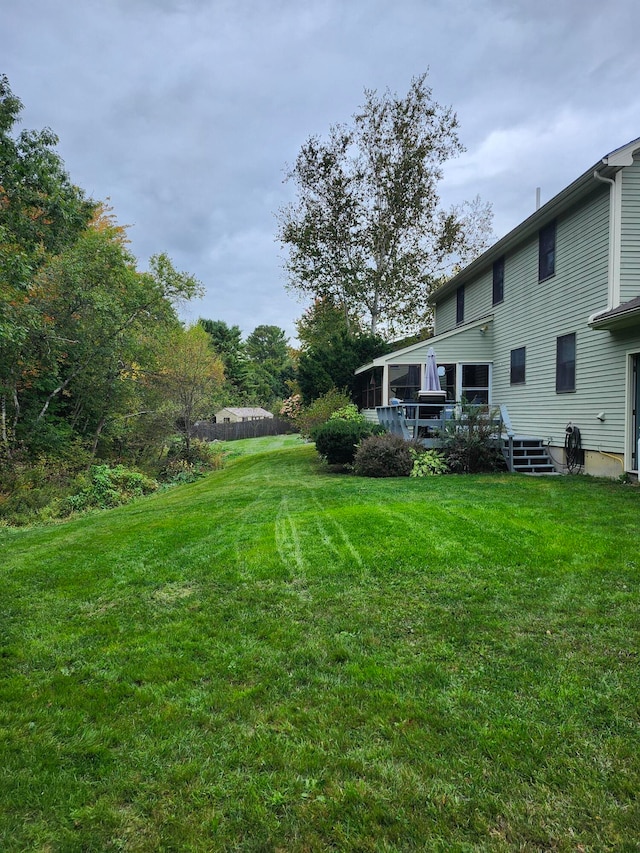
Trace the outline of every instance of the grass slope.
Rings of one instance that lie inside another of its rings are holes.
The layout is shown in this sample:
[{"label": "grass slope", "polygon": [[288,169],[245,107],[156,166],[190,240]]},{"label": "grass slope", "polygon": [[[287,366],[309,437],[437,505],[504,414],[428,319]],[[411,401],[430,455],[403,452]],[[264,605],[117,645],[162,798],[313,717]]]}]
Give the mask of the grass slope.
[{"label": "grass slope", "polygon": [[1,851],[410,851],[521,850],[616,851],[640,849],[640,704],[638,591],[640,542],[638,489],[586,478],[527,478],[508,475],[374,481],[322,474],[312,448],[290,439],[237,444],[235,450],[274,450],[243,455],[204,480],[121,508],[51,527],[1,531],[0,842]]}]

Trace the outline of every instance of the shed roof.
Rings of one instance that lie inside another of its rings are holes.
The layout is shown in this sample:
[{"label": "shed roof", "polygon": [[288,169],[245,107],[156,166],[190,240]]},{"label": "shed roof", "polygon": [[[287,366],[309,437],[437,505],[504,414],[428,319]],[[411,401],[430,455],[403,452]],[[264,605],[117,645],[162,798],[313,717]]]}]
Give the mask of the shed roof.
[{"label": "shed roof", "polygon": [[269,418],[274,417],[272,413],[260,407],[224,407],[221,411],[227,411],[239,417],[262,417]]}]

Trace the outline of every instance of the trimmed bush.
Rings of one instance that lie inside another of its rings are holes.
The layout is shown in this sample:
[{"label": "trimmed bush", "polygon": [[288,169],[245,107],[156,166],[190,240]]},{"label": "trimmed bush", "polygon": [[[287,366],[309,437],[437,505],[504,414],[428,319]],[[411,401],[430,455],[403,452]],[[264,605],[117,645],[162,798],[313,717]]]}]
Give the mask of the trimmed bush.
[{"label": "trimmed bush", "polygon": [[365,416],[360,412],[355,404],[351,403],[342,407],[331,414],[330,420],[338,419],[357,422],[360,423],[365,423]]},{"label": "trimmed bush", "polygon": [[358,448],[354,460],[354,471],[358,476],[373,477],[401,477],[410,475],[413,467],[412,445],[401,437],[390,433],[386,433],[382,435],[373,435],[364,439]]},{"label": "trimmed bush", "polygon": [[349,465],[353,463],[357,445],[362,440],[371,435],[374,427],[366,422],[353,421],[340,419],[331,419],[314,430],[313,436],[318,453],[331,465]]}]

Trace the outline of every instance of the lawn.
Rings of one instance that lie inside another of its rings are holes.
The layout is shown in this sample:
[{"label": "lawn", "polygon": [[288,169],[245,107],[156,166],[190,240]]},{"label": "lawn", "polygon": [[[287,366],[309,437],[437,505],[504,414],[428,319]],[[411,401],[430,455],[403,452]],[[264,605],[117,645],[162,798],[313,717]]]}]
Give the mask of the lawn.
[{"label": "lawn", "polygon": [[640,488],[582,477],[532,478],[509,474],[377,481],[324,473],[311,446],[289,437],[236,443],[227,467],[198,482],[153,495],[134,504],[46,527],[0,530],[0,851],[16,851],[448,851],[640,851],[640,644],[639,639]]}]

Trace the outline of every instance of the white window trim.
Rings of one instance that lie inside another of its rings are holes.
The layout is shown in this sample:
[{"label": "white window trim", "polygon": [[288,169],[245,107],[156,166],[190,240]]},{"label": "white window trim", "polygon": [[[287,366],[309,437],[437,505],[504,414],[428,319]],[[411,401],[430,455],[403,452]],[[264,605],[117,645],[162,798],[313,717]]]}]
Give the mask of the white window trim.
[{"label": "white window trim", "polygon": [[466,360],[463,362],[456,362],[456,400],[460,401],[462,397],[462,367],[468,365],[479,365],[488,366],[488,405],[492,406],[492,377],[493,363],[488,361],[478,361]]}]

